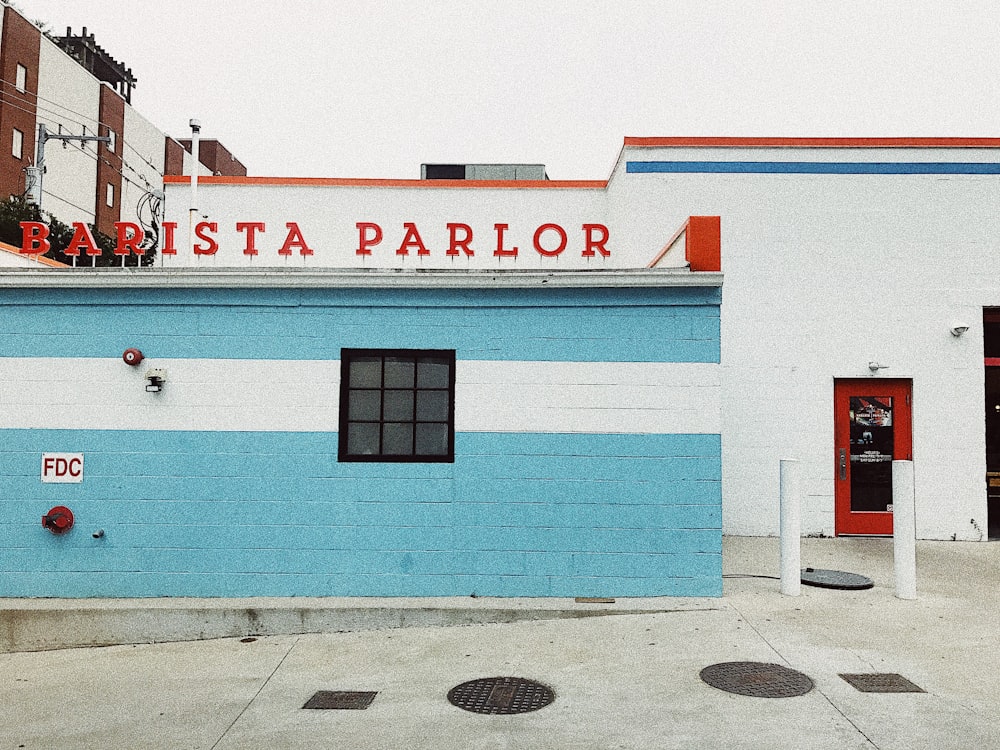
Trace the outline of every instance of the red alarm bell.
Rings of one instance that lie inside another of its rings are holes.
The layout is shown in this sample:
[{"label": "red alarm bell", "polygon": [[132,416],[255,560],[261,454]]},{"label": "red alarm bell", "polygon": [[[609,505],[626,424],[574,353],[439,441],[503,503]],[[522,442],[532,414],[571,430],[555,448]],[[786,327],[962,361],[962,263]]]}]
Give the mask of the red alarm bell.
[{"label": "red alarm bell", "polygon": [[135,348],[128,348],[123,353],[122,358],[125,363],[131,366],[138,366],[144,359],[142,352]]},{"label": "red alarm bell", "polygon": [[42,525],[54,534],[62,534],[70,530],[74,523],[74,517],[72,511],[68,508],[64,506],[54,506],[47,514],[42,517]]}]

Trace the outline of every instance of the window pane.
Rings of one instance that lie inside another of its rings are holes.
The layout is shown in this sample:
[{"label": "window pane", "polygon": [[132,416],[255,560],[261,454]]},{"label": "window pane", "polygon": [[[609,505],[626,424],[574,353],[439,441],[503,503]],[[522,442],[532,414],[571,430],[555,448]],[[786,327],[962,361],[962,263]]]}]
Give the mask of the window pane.
[{"label": "window pane", "polygon": [[348,423],[347,452],[353,455],[374,455],[378,453],[379,424],[353,423]]},{"label": "window pane", "polygon": [[418,360],[417,377],[417,388],[448,388],[450,384],[450,369],[449,362],[445,360],[434,358],[423,358]]},{"label": "window pane", "polygon": [[448,455],[449,429],[447,424],[416,424],[416,455]]},{"label": "window pane", "polygon": [[449,416],[449,393],[445,391],[418,391],[416,403],[416,420],[441,421],[447,421]]},{"label": "window pane", "polygon": [[454,436],[453,416],[455,368],[454,353],[434,350],[386,349],[342,349],[341,356],[339,459],[343,461],[404,461],[435,462],[452,461]]},{"label": "window pane", "polygon": [[386,390],[384,393],[384,413],[383,418],[387,421],[413,421],[413,391],[407,390]]},{"label": "window pane", "polygon": [[385,362],[385,388],[412,388],[414,384],[414,360],[407,358],[386,357]]},{"label": "window pane", "polygon": [[351,360],[350,365],[350,376],[349,383],[350,387],[373,388],[381,388],[381,357],[356,357]]},{"label": "window pane", "polygon": [[360,421],[379,421],[381,417],[380,410],[380,390],[355,390],[350,392],[348,410],[348,419]]},{"label": "window pane", "polygon": [[413,455],[413,428],[411,423],[385,423],[383,427],[383,455]]}]

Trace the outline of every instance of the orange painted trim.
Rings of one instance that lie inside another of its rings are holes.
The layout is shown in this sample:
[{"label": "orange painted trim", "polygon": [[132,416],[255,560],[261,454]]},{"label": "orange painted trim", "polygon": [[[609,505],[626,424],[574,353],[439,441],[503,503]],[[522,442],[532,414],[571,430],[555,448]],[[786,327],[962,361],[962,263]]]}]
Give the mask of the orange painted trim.
[{"label": "orange painted trim", "polygon": [[[444,180],[388,179],[322,178],[298,177],[249,177],[227,176],[198,176],[198,185],[251,185],[274,186],[357,187],[423,188],[428,189],[442,188],[561,189],[605,189],[608,181],[582,180],[523,180],[505,181],[483,180]],[[163,178],[164,184],[190,184],[190,176],[168,175]]]},{"label": "orange painted trim", "polygon": [[68,265],[43,256],[22,254],[18,248],[7,243],[0,242],[0,250],[16,255],[23,258],[28,258],[33,260],[41,265],[57,268],[70,268]]},{"label": "orange painted trim", "polygon": [[627,147],[776,147],[799,148],[1000,148],[1000,138],[934,137],[888,138],[799,137],[791,138],[763,137],[626,137],[623,144]]},{"label": "orange painted trim", "polygon": [[686,240],[686,256],[691,271],[721,272],[721,216],[690,216],[687,223]]},{"label": "orange painted trim", "polygon": [[653,260],[646,267],[654,269],[682,235],[685,234],[685,256],[691,271],[708,272],[721,272],[721,216],[690,216],[665,244]]}]

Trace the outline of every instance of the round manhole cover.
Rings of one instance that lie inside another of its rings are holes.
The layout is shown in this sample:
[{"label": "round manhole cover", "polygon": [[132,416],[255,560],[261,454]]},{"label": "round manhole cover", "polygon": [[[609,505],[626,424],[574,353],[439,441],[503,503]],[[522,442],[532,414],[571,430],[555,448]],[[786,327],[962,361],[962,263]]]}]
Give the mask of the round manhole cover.
[{"label": "round manhole cover", "polygon": [[467,711],[483,714],[511,714],[524,713],[541,709],[554,701],[555,695],[552,689],[540,683],[518,677],[495,677],[474,680],[457,685],[448,692],[447,699],[454,705]]},{"label": "round manhole cover", "polygon": [[874,584],[871,579],[863,575],[835,570],[804,568],[801,572],[801,582],[806,585],[824,588],[848,590],[860,590],[873,588]]},{"label": "round manhole cover", "polygon": [[813,682],[809,677],[797,671],[776,664],[755,662],[729,662],[712,665],[703,669],[700,674],[701,679],[708,684],[721,690],[746,696],[771,698],[794,697],[808,693],[813,687]]}]

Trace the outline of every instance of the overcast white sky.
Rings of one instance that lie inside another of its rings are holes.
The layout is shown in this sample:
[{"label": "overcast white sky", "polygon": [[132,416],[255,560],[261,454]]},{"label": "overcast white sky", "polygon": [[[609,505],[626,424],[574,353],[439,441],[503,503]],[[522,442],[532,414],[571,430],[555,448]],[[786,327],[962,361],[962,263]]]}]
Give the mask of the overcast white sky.
[{"label": "overcast white sky", "polygon": [[257,176],[418,177],[421,162],[544,162],[552,179],[605,179],[625,136],[1000,136],[1000,4],[993,0],[836,1],[800,0],[504,0],[497,2],[438,0],[281,0],[267,3],[248,0],[13,0],[26,15],[60,34],[85,27],[110,54],[131,68],[138,81],[131,104],[174,137],[188,137],[188,118],[200,118],[205,138],[218,138]]}]

